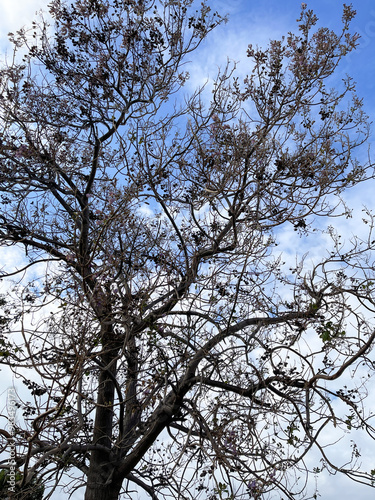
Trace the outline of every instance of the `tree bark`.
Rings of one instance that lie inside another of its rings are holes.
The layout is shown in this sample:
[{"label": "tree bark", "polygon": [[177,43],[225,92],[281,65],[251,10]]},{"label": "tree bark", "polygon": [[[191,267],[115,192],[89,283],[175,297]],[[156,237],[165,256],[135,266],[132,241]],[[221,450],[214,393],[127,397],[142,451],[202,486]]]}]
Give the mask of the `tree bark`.
[{"label": "tree bark", "polygon": [[101,369],[98,381],[98,394],[93,435],[93,445],[100,445],[100,449],[96,449],[91,452],[90,465],[87,477],[87,484],[85,500],[107,500],[118,499],[122,481],[114,477],[114,474],[116,469],[111,451],[113,439],[113,417],[114,413],[113,406],[115,395],[115,385],[117,348],[110,348],[106,351],[104,346],[104,353],[101,357]]},{"label": "tree bark", "polygon": [[102,483],[102,475],[99,474],[95,477],[93,473],[90,466],[91,477],[89,472],[87,485],[85,495],[85,500],[119,500],[120,492],[122,484],[122,479],[114,479],[108,478],[108,484]]}]

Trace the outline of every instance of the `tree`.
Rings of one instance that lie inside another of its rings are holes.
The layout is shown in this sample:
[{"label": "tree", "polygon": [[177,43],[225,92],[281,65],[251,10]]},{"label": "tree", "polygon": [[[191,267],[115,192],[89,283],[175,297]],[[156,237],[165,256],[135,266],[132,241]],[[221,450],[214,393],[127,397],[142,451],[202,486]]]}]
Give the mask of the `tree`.
[{"label": "tree", "polygon": [[17,494],[17,497],[14,495],[17,499],[24,500],[43,500],[44,490],[44,486],[38,482],[37,478],[34,476],[32,480],[27,484],[20,487],[22,484],[22,476],[19,471],[15,475],[15,481],[16,485],[10,490],[9,485],[9,469],[2,469],[0,472],[0,491],[2,498],[12,498],[10,491]]},{"label": "tree", "polygon": [[[303,3],[298,33],[271,43],[267,51],[248,46],[251,73],[242,83],[229,67],[217,77],[208,105],[204,88],[183,100],[182,88],[187,79],[186,58],[223,19],[204,3],[195,10],[192,1],[106,0],[74,0],[71,5],[55,0],[50,5],[54,31],[42,20],[29,32],[22,30],[12,37],[16,52],[22,48],[24,56],[1,69],[0,238],[2,245],[22,247],[28,262],[14,271],[3,268],[3,278],[20,277],[2,301],[2,360],[23,379],[35,401],[20,403],[26,423],[16,428],[17,462],[26,486],[36,476],[50,489],[71,478],[71,490],[86,485],[85,500],[133,498],[135,489],[141,489],[151,498],[265,498],[276,489],[283,498],[304,498],[304,487],[293,474],[308,473],[305,457],[314,448],[322,455],[319,466],[373,486],[374,471],[333,463],[320,439],[326,429],[362,429],[372,436],[374,431],[362,400],[366,393],[362,381],[350,388],[340,379],[349,371],[374,368],[368,354],[375,339],[373,320],[375,281],[370,251],[374,241],[353,240],[348,248],[331,228],[332,252],[308,268],[304,263],[287,270],[277,251],[277,235],[291,225],[306,236],[318,230],[321,216],[349,215],[339,196],[346,189],[372,177],[372,163],[355,161],[354,150],[368,139],[368,123],[350,77],[343,81],[340,90],[328,90],[340,60],[356,46],[357,38],[348,31],[355,11],[344,5],[342,33],[316,27],[317,18]],[[367,222],[372,229],[372,214],[368,212]],[[353,461],[359,453],[354,444]]]}]

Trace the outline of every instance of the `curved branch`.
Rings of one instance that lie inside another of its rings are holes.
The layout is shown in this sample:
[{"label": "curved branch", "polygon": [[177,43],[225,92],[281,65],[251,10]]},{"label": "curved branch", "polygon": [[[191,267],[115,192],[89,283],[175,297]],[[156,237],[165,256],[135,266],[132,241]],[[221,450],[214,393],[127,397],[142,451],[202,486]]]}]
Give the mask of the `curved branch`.
[{"label": "curved branch", "polygon": [[132,482],[139,486],[145,491],[149,494],[152,500],[158,500],[158,496],[155,493],[152,487],[146,484],[145,482],[138,478],[133,474],[128,474],[125,479],[127,479]]}]

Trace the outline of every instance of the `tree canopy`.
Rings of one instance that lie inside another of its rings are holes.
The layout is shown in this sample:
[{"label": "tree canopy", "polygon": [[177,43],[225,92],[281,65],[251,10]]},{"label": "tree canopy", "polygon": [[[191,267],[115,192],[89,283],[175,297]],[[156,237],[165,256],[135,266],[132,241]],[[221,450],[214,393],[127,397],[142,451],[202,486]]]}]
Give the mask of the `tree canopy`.
[{"label": "tree canopy", "polygon": [[[354,156],[369,137],[369,124],[351,78],[345,78],[335,90],[330,87],[340,60],[356,47],[358,36],[350,34],[349,25],[356,12],[344,4],[341,33],[318,26],[317,16],[303,4],[296,33],[271,41],[267,50],[248,45],[249,76],[241,79],[230,64],[219,72],[209,100],[204,87],[187,96],[188,60],[213,29],[226,20],[207,5],[189,0],[53,0],[50,6],[53,28],[42,19],[12,36],[16,57],[0,70],[0,245],[22,247],[26,262],[15,269],[2,268],[2,279],[13,279],[12,289],[1,298],[1,360],[23,380],[32,400],[18,403],[23,416],[15,431],[20,488],[43,483],[45,499],[66,483],[71,491],[84,487],[86,500],[133,498],[136,490],[153,499],[186,499],[305,498],[307,475],[325,469],[373,486],[375,471],[356,468],[359,451],[353,443],[351,464],[334,464],[321,439],[330,430],[362,430],[372,438],[375,432],[365,404],[366,386],[361,376],[349,387],[340,379],[347,373],[373,372],[370,351],[375,339],[372,213],[367,210],[368,240],[343,243],[331,224],[332,248],[317,262],[287,267],[277,249],[278,235],[289,226],[313,239],[321,218],[350,215],[340,196],[347,189],[373,177],[373,162]],[[321,458],[312,470],[306,460],[313,449]],[[0,431],[6,449],[10,437],[5,429]]]}]

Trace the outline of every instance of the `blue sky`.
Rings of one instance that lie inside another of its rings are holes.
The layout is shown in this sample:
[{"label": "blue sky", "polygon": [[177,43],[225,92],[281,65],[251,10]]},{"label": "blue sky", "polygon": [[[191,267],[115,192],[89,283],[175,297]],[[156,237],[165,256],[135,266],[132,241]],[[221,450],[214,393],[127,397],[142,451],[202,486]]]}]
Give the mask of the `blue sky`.
[{"label": "blue sky", "polygon": [[[219,67],[225,65],[227,57],[238,62],[240,71],[246,73],[246,48],[249,43],[264,46],[270,38],[278,38],[296,29],[301,3],[297,0],[211,0],[211,5],[221,13],[229,13],[230,17],[229,22],[216,30],[194,57],[188,69],[191,75],[191,80],[187,88],[204,83],[207,79],[215,76]],[[353,0],[352,4],[357,11],[357,15],[352,24],[352,29],[361,35],[358,48],[340,67],[341,74],[349,73],[357,83],[358,95],[364,98],[364,108],[375,123],[375,4],[373,0]],[[6,34],[24,25],[30,25],[36,11],[47,6],[49,0],[0,0],[0,52],[10,55]],[[374,491],[338,476],[327,477],[322,475],[319,489],[323,500],[351,500],[356,497],[365,500],[373,500]],[[356,233],[363,203],[371,207],[373,201],[374,183],[369,183],[351,191],[347,198],[354,211],[353,219],[339,223],[346,234]],[[342,3],[337,0],[313,0],[306,2],[309,8],[313,8],[320,20],[319,24],[334,29],[339,29],[342,12]],[[362,444],[364,467],[370,468],[366,461],[373,460],[371,468],[375,468],[374,452],[375,443],[363,439]],[[304,245],[292,229],[289,235],[284,235],[285,252],[292,254],[298,246]],[[325,253],[326,249],[317,241],[312,250],[317,255]],[[344,443],[340,441],[335,445],[334,452],[339,457]],[[374,158],[375,138],[375,124],[370,141]],[[55,493],[53,500],[65,499],[67,494]],[[76,500],[83,497],[81,493],[72,497]],[[372,390],[373,400],[375,400],[375,390]]]}]

